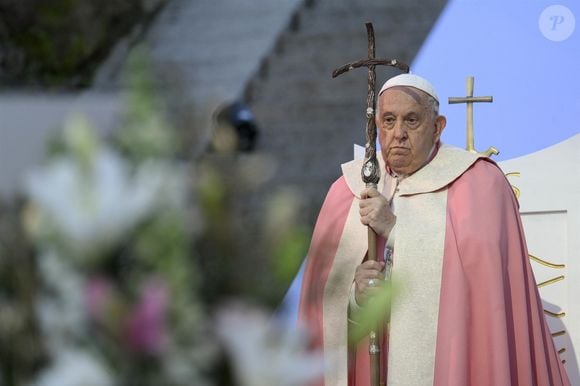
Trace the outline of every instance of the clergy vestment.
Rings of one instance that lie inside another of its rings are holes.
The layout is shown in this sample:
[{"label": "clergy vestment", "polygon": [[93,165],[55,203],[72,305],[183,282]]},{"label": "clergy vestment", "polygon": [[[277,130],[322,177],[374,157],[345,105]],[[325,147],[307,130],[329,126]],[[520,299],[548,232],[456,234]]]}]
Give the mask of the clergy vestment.
[{"label": "clergy vestment", "polygon": [[[543,315],[543,310],[529,261],[516,198],[502,172],[492,161],[459,149],[443,145],[431,162],[400,182],[394,197],[397,219],[394,238],[393,278],[399,278],[402,286],[392,305],[388,352],[385,362],[387,385],[412,385],[464,386],[491,385],[569,385]],[[351,349],[348,343],[348,306],[355,270],[365,257],[367,250],[367,228],[360,223],[358,200],[364,185],[360,180],[361,160],[343,164],[343,176],[332,185],[323,205],[313,234],[303,281],[298,320],[312,332],[314,347],[323,350],[330,363],[321,385],[367,386],[369,373],[368,354],[365,349]],[[381,161],[382,172],[378,187],[393,185]]]}]

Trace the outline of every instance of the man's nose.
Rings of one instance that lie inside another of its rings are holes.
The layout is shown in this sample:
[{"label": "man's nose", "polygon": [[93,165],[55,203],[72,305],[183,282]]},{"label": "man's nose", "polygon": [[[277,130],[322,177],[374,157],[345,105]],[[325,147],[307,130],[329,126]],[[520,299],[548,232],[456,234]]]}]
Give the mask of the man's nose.
[{"label": "man's nose", "polygon": [[405,129],[403,120],[397,120],[395,124],[394,131],[394,135],[396,139],[400,139],[401,140],[406,139],[407,135],[406,129]]}]

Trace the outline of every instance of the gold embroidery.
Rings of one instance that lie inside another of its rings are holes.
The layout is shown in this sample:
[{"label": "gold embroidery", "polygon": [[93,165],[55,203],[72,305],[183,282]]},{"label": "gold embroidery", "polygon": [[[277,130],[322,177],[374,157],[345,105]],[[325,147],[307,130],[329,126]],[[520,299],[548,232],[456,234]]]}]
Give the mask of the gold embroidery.
[{"label": "gold embroidery", "polygon": [[559,264],[551,263],[547,261],[537,257],[531,254],[529,254],[529,258],[534,261],[540,264],[551,268],[558,269],[562,269],[566,267],[565,264]]},{"label": "gold embroidery", "polygon": [[557,282],[565,279],[564,275],[559,275],[561,276],[556,277],[540,283],[538,284],[537,285],[538,288],[541,288]]},{"label": "gold embroidery", "polygon": [[[552,269],[562,269],[567,268],[565,264],[552,263],[531,254],[528,254],[529,259],[539,264]],[[566,278],[563,274],[550,279],[537,284],[538,289],[539,288],[545,287],[563,280]],[[567,314],[564,312],[554,312],[544,309],[544,314],[556,318],[564,318]],[[521,190],[517,186],[510,184],[512,189],[517,199],[519,200],[521,195]],[[560,330],[555,332],[551,332],[551,337],[554,338],[566,335],[566,330]],[[511,172],[505,174],[506,178],[511,177],[521,177],[521,172]],[[557,353],[560,355],[566,352],[566,348],[560,348]],[[565,364],[567,360],[563,359],[560,363]]]},{"label": "gold embroidery", "polygon": [[566,314],[565,312],[555,313],[544,309],[544,313],[550,316],[557,318],[562,318],[566,316]]},{"label": "gold embroidery", "polygon": [[[518,200],[519,200],[521,193],[520,189],[514,185],[512,185],[510,184],[515,195]],[[511,172],[504,175],[507,177],[513,176],[516,177],[520,177],[522,173],[518,172]]]}]

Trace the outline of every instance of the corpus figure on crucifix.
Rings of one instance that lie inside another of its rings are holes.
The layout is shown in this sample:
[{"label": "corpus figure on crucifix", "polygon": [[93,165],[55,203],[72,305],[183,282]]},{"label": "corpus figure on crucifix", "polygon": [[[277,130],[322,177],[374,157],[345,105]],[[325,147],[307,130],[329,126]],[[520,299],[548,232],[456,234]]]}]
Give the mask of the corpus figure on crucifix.
[{"label": "corpus figure on crucifix", "polygon": [[[365,159],[342,164],[342,176],[332,184],[319,214],[309,249],[300,298],[299,322],[311,332],[313,347],[323,351],[329,363],[320,385],[332,386],[405,385],[471,386],[486,385],[570,385],[549,332],[529,261],[516,198],[501,170],[486,155],[445,145],[439,140],[447,122],[439,112],[439,98],[431,82],[417,75],[401,74],[387,80],[379,91],[376,106],[370,105],[366,110],[376,125],[380,147],[377,157],[380,172],[374,186],[361,178],[369,158],[369,143]],[[365,323],[361,316],[374,307],[385,307],[377,312],[387,315],[379,327],[372,323],[368,334],[356,334]],[[396,281],[398,289],[390,306],[376,301],[378,292],[391,280]],[[373,345],[369,351],[368,341],[377,330],[380,358],[377,381]],[[373,245],[369,245],[368,227],[377,235]]]}]

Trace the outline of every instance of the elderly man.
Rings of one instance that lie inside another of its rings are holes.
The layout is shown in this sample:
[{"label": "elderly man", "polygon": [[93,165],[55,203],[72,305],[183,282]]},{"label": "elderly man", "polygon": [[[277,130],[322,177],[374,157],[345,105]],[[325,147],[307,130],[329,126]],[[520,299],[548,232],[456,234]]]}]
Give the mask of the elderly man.
[{"label": "elderly man", "polygon": [[332,360],[322,383],[327,386],[342,385],[369,385],[369,362],[367,350],[351,346],[347,340],[353,317],[361,305],[373,306],[368,300],[376,282],[384,280],[385,262],[367,261],[366,224],[377,233],[379,256],[385,256],[392,268],[392,278],[400,278],[401,287],[392,307],[389,335],[383,346],[383,370],[388,385],[471,385],[569,385],[548,329],[530,265],[516,199],[509,184],[496,164],[485,157],[441,144],[440,137],[446,123],[446,118],[438,114],[438,100],[435,90],[428,81],[415,75],[403,74],[388,80],[380,90],[376,118],[381,148],[381,179],[378,190],[365,188],[360,178],[361,160],[342,165],[343,175],[332,185],[321,210],[313,235],[302,287],[299,318],[312,331],[314,344]]}]

